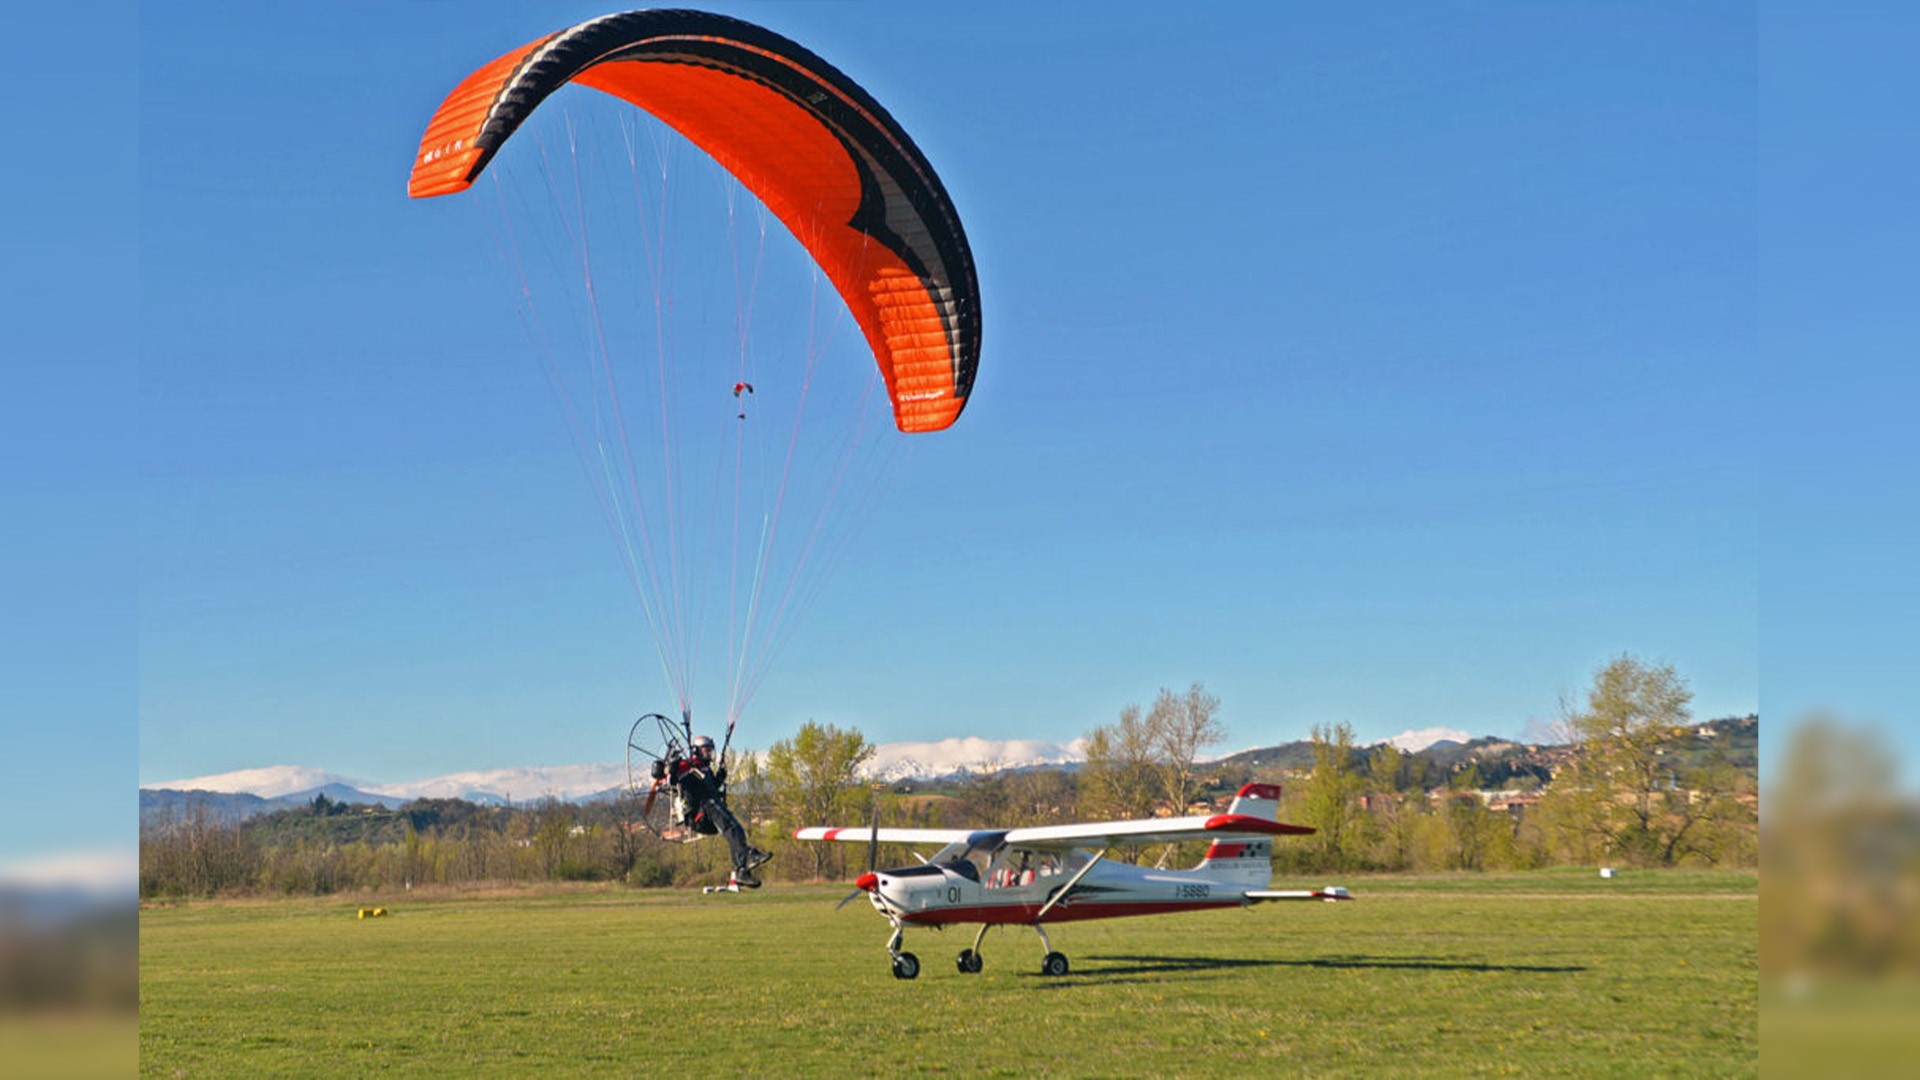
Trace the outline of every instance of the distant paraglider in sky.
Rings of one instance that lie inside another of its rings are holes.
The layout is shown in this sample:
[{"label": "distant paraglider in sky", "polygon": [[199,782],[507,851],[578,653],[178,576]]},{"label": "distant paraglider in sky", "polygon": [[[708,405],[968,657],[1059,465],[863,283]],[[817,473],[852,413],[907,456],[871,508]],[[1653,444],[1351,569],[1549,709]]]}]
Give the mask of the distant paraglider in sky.
[{"label": "distant paraglider in sky", "polygon": [[[890,449],[874,413],[886,409],[899,433],[939,432],[957,420],[973,387],[981,340],[978,280],[958,214],[930,163],[886,109],[847,76],[795,42],[747,22],[695,11],[663,10],[609,14],[535,40],[480,67],[456,86],[429,122],[408,181],[412,198],[461,193],[488,174],[485,239],[508,274],[531,343],[545,365],[683,712],[690,712],[708,642],[724,636],[728,734],[776,650],[846,543],[846,520],[869,502]],[[850,316],[872,365],[847,364],[838,324]],[[717,375],[733,383],[734,409],[716,429],[711,394]],[[725,631],[710,614],[724,596]]]}]

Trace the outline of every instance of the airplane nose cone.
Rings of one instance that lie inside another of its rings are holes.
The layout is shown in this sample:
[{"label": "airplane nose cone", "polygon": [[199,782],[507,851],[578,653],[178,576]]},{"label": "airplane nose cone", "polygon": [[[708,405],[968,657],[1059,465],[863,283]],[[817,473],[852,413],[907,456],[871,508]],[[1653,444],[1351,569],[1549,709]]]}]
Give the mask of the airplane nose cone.
[{"label": "airplane nose cone", "polygon": [[879,880],[877,874],[873,872],[868,872],[856,879],[855,884],[858,889],[871,893],[877,888]]}]

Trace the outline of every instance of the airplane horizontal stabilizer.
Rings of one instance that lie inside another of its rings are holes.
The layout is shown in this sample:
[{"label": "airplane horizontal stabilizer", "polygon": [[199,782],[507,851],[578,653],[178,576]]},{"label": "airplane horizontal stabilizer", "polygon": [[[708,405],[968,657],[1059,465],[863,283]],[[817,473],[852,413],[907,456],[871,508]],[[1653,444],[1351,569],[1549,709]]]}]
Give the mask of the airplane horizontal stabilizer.
[{"label": "airplane horizontal stabilizer", "polygon": [[1275,891],[1271,890],[1251,891],[1244,894],[1244,900],[1249,904],[1270,901],[1295,900],[1297,901],[1320,900],[1331,902],[1353,899],[1349,891],[1343,886],[1330,886],[1319,890],[1305,890]]}]

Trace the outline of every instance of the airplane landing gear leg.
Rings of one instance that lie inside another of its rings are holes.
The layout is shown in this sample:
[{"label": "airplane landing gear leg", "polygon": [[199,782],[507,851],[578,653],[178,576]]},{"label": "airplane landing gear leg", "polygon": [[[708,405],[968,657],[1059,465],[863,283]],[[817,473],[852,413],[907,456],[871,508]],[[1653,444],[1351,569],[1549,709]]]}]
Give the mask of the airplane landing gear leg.
[{"label": "airplane landing gear leg", "polygon": [[957,963],[958,969],[961,973],[978,973],[982,970],[983,962],[979,951],[981,943],[987,931],[993,924],[983,923],[975,939],[971,948],[962,951],[959,955]]},{"label": "airplane landing gear leg", "polygon": [[899,951],[904,935],[903,927],[896,919],[893,924],[893,933],[886,946],[891,960],[892,972],[897,979],[910,980],[916,978],[919,972],[919,961],[913,953]]},{"label": "airplane landing gear leg", "polygon": [[1045,930],[1036,923],[1033,927],[1039,935],[1047,951],[1042,962],[1041,974],[1045,976],[1058,977],[1067,974],[1069,967],[1067,957],[1062,953],[1053,950]]}]

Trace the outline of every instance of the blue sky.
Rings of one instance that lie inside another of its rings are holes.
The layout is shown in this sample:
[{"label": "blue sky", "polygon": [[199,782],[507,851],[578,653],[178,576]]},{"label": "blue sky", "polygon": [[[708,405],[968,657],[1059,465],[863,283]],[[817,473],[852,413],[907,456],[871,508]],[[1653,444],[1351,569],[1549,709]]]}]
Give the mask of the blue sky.
[{"label": "blue sky", "polygon": [[[1758,708],[1764,655],[1770,715],[1827,704],[1879,719],[1915,759],[1900,683],[1912,582],[1911,329],[1901,321],[1915,151],[1879,137],[1901,100],[1875,64],[1876,23],[1812,24],[1736,6],[1417,5],[1364,12],[1110,5],[1099,11],[988,4],[964,20],[903,6],[710,4],[793,37],[852,75],[890,108],[938,168],[965,220],[981,276],[986,344],[972,405],[953,431],[915,442],[742,723],[741,739],[761,746],[812,718],[859,727],[875,740],[1075,736],[1164,687],[1201,680],[1220,696],[1233,745],[1278,741],[1342,720],[1367,739],[1434,724],[1519,736],[1621,651],[1676,665],[1704,718]],[[424,120],[460,76],[503,51],[610,6],[474,5],[151,6],[103,31],[103,48],[139,50],[140,73],[74,81],[60,104],[107,127],[26,126],[47,157],[86,169],[9,180],[53,212],[18,222],[40,259],[8,270],[29,311],[6,481],[20,520],[58,520],[57,530],[10,529],[7,586],[36,617],[8,625],[27,786],[118,759],[143,782],[286,762],[390,781],[484,767],[612,759],[629,717],[668,702],[642,619],[493,268],[465,257],[473,216],[402,196]]]},{"label": "blue sky", "polygon": [[[982,282],[986,342],[973,402],[959,426],[911,445],[860,539],[769,674],[740,737],[761,746],[811,718],[858,726],[875,740],[1077,735],[1163,687],[1207,682],[1238,745],[1301,737],[1315,723],[1347,720],[1364,739],[1435,724],[1517,735],[1620,651],[1676,664],[1708,717],[1757,707],[1757,462],[1742,417],[1753,413],[1754,39],[1745,17],[1517,7],[1326,17],[1224,8],[1170,28],[1163,8],[1117,9],[1104,19],[1004,7],[965,21],[858,5],[725,6],[808,44],[885,101],[940,170],[968,226]],[[472,216],[400,197],[418,132],[447,89],[475,65],[599,7],[309,7],[249,13],[146,10],[141,29],[146,65],[141,85],[140,776],[144,782],[287,761],[377,778],[615,757],[627,718],[669,699],[555,406],[489,267],[465,257]]]},{"label": "blue sky", "polygon": [[[9,168],[0,171],[0,198],[7,207],[9,258],[0,260],[7,338],[0,351],[7,391],[0,394],[0,728],[7,740],[0,771],[0,863],[112,844],[133,847],[137,725],[137,517],[133,473],[138,337],[130,301],[137,295],[137,176],[133,68],[138,32],[130,10],[108,8],[87,36],[92,78],[69,80],[72,60],[30,50],[19,77],[41,87],[63,86],[52,109],[47,94],[17,95],[0,107],[10,137]],[[25,40],[72,29],[70,16],[38,11],[18,14],[12,29]]]},{"label": "blue sky", "polygon": [[[1766,375],[1763,450],[1764,591],[1767,614],[1761,652],[1767,713],[1791,719],[1817,713],[1878,728],[1899,758],[1907,791],[1920,791],[1920,732],[1912,676],[1920,643],[1920,572],[1920,488],[1914,479],[1920,439],[1911,404],[1920,396],[1920,325],[1913,308],[1920,226],[1912,195],[1920,181],[1920,146],[1891,134],[1907,123],[1920,85],[1907,47],[1920,27],[1920,15],[1909,4],[1865,3],[1822,12],[1769,4],[1760,54],[1763,66],[1759,225],[1765,257],[1761,264],[1758,366]],[[1784,726],[1762,727],[1765,764],[1775,768],[1785,744]]]}]

